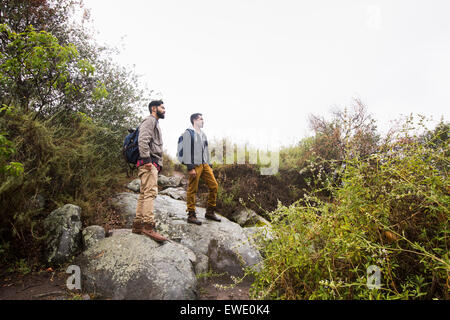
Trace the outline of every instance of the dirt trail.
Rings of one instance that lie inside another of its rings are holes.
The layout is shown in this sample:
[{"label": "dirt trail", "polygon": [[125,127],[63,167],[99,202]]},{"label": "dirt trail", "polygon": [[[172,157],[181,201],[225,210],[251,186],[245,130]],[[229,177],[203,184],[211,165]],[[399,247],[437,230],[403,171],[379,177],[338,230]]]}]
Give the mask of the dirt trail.
[{"label": "dirt trail", "polygon": [[[76,291],[72,292],[66,288],[66,281],[69,276],[64,270],[48,271],[42,270],[42,271],[30,273],[25,275],[17,273],[0,272],[0,300],[87,300],[91,298],[86,294],[82,294]],[[198,300],[249,300],[250,282],[244,282],[231,286],[234,282],[228,276],[213,276],[204,278],[198,280]]]},{"label": "dirt trail", "polygon": [[30,273],[25,275],[18,273],[9,273],[5,271],[2,272],[0,278],[0,300],[49,300],[70,299],[76,297],[66,289],[66,280],[69,275],[61,271],[48,271],[42,270],[42,271]]}]

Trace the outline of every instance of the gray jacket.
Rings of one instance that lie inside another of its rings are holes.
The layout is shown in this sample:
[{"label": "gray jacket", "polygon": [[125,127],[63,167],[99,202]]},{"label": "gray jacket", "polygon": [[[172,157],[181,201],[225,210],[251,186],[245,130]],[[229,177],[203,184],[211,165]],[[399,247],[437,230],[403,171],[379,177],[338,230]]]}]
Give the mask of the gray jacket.
[{"label": "gray jacket", "polygon": [[[195,166],[202,164],[210,164],[210,156],[208,146],[208,141],[206,135],[203,131],[197,132],[191,127],[185,131],[179,141],[179,145],[182,144],[183,152],[179,159],[182,163],[186,165],[188,170],[195,168]],[[192,130],[193,132],[192,136],[191,134]],[[191,135],[194,139],[192,140]]]},{"label": "gray jacket", "polygon": [[159,166],[163,167],[163,145],[161,129],[160,129],[158,121],[153,115],[149,115],[141,124],[139,128],[139,135],[138,142],[140,157],[138,158],[142,159],[144,164],[149,163],[156,162]]}]

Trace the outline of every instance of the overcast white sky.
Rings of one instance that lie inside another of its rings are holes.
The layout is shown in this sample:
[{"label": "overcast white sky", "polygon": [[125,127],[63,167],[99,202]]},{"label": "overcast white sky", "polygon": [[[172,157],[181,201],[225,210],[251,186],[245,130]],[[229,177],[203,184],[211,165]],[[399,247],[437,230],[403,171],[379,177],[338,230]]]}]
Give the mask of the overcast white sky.
[{"label": "overcast white sky", "polygon": [[86,8],[90,9],[97,40],[122,49],[118,61],[124,65],[133,65],[147,87],[162,92],[166,108],[166,118],[160,121],[165,147],[171,156],[175,154],[177,138],[189,124],[189,115],[195,112],[203,113],[205,121],[204,129],[210,140],[226,136],[237,142],[249,141],[253,145],[259,147],[292,144],[309,134],[306,116],[311,113],[327,116],[332,107],[349,105],[354,97],[359,97],[368,107],[382,129],[389,127],[389,121],[403,114],[418,113],[433,117],[437,121],[443,115],[448,122],[450,95],[450,1],[444,0],[425,1],[329,0],[309,1],[265,0],[177,0],[84,0]]}]

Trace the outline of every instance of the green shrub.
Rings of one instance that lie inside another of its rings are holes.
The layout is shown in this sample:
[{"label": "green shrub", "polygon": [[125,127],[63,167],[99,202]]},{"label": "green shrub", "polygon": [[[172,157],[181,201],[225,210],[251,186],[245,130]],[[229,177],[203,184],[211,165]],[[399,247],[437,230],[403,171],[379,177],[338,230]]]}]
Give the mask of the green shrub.
[{"label": "green shrub", "polygon": [[[410,130],[406,129],[402,137],[384,146],[383,151],[364,158],[355,157],[347,159],[341,182],[338,186],[329,185],[334,201],[326,202],[314,196],[307,196],[288,207],[281,206],[270,214],[273,228],[274,240],[267,242],[264,251],[265,258],[262,271],[255,274],[256,280],[252,288],[253,298],[288,299],[420,299],[429,298],[449,299],[448,279],[450,270],[449,253],[448,249],[450,186],[447,169],[449,164],[448,149],[448,140],[428,139],[427,143],[409,135]],[[381,272],[381,289],[370,289],[367,285],[367,268],[372,265],[378,266]]]},{"label": "green shrub", "polygon": [[[109,49],[98,45],[84,26],[77,25],[73,18],[76,11],[76,2],[63,0],[50,4],[46,1],[8,1],[2,4],[0,57],[0,260],[35,256],[39,254],[45,233],[41,224],[46,215],[56,208],[69,202],[81,206],[83,224],[100,223],[110,213],[106,207],[109,197],[124,176],[126,165],[121,156],[120,149],[129,127],[136,127],[141,119],[135,112],[144,105],[145,95],[134,72],[112,62]],[[75,23],[68,25],[69,20]]]},{"label": "green shrub", "polygon": [[[0,239],[5,242],[10,242],[10,248],[19,256],[28,250],[35,250],[46,231],[41,229],[41,221],[52,210],[67,203],[71,203],[81,206],[83,214],[82,219],[85,224],[95,218],[96,210],[95,203],[107,197],[123,172],[123,163],[118,147],[122,138],[107,128],[99,126],[82,114],[66,111],[63,117],[50,119],[46,121],[34,119],[32,113],[21,114],[17,111],[0,116],[0,131],[7,133],[15,152],[10,154],[2,161],[23,163],[23,173],[20,177],[15,177],[13,184],[3,180],[0,186],[0,200],[2,204],[0,211]],[[45,207],[38,206],[34,200],[39,195],[47,199]]]}]

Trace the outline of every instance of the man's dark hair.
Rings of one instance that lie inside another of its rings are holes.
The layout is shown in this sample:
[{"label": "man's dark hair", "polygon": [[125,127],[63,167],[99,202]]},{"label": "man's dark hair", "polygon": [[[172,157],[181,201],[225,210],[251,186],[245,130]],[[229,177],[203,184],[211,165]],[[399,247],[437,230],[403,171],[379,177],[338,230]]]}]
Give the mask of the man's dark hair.
[{"label": "man's dark hair", "polygon": [[200,113],[195,113],[190,116],[190,121],[193,126],[193,121],[197,119],[201,116],[203,115]]},{"label": "man's dark hair", "polygon": [[163,104],[163,101],[162,100],[158,100],[156,101],[152,101],[150,102],[148,107],[151,114],[152,110],[152,107],[157,107]]}]

